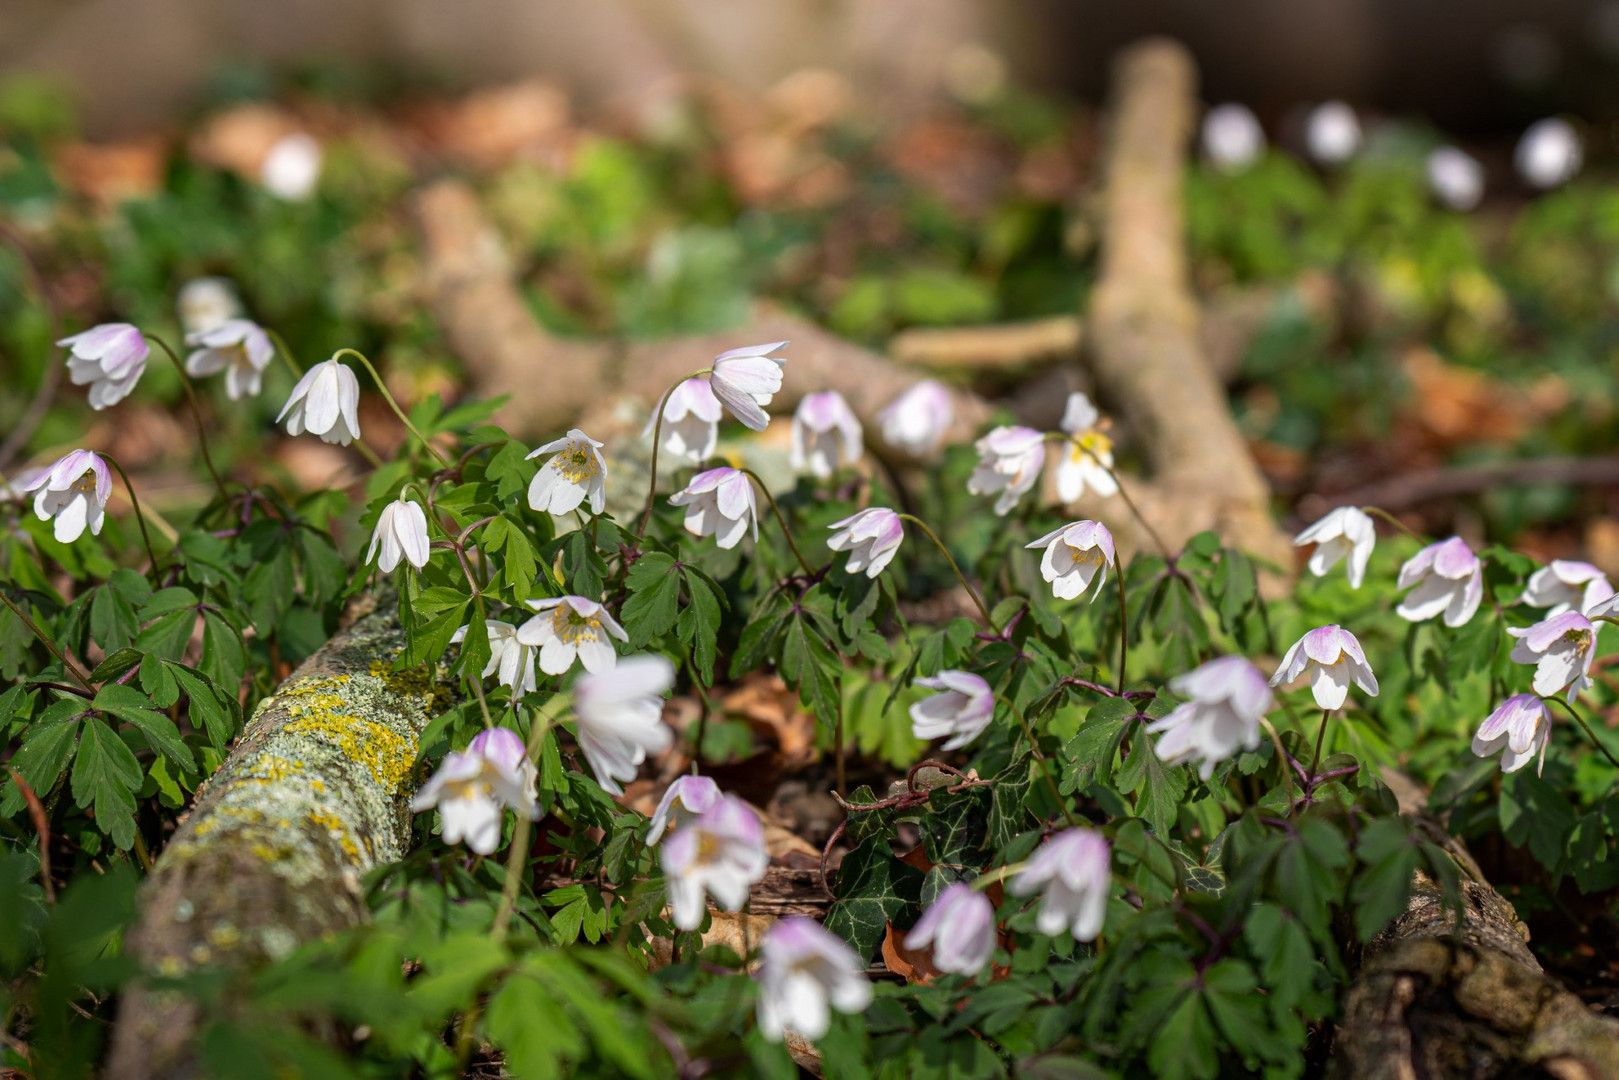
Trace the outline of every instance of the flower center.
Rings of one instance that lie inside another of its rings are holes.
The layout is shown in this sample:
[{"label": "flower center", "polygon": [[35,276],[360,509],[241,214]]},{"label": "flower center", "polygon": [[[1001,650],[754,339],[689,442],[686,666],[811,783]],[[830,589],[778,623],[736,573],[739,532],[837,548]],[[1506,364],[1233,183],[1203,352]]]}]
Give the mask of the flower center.
[{"label": "flower center", "polygon": [[582,641],[593,641],[599,638],[600,620],[584,616],[569,606],[560,604],[553,616],[553,630],[557,637],[570,644],[577,644]]},{"label": "flower center", "polygon": [[96,487],[96,478],[93,472],[87,471],[76,480],[70,490],[73,494],[89,496],[93,493]]},{"label": "flower center", "polygon": [[590,447],[586,444],[577,441],[568,445],[553,459],[553,463],[564,478],[573,483],[582,483],[599,475],[600,468]]},{"label": "flower center", "polygon": [[1072,459],[1077,462],[1083,459],[1090,460],[1094,458],[1105,459],[1111,454],[1112,444],[1111,438],[1099,430],[1092,428],[1074,437],[1071,453]]}]

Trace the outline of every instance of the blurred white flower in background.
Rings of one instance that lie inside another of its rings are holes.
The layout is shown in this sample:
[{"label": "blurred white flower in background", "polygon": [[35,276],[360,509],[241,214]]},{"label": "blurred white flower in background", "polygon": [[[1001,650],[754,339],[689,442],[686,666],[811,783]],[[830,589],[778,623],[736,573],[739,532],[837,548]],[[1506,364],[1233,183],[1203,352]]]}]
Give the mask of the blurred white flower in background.
[{"label": "blurred white flower in background", "polygon": [[1356,113],[1347,103],[1335,100],[1320,104],[1311,111],[1306,122],[1306,144],[1310,158],[1324,165],[1336,165],[1347,161],[1359,151],[1362,143],[1362,128]]},{"label": "blurred white flower in background", "polygon": [[295,132],[284,136],[274,143],[260,166],[260,183],[274,196],[285,201],[296,202],[305,201],[313,195],[318,185],[322,169],[323,155],[320,143],[307,133]]},{"label": "blurred white flower in background", "polygon": [[1201,139],[1204,156],[1218,170],[1231,174],[1245,172],[1265,151],[1267,143],[1264,132],[1255,114],[1246,106],[1235,103],[1226,103],[1210,109],[1204,117],[1201,132]]},{"label": "blurred white flower in background", "polygon": [[1448,208],[1462,212],[1473,210],[1481,202],[1485,188],[1485,173],[1483,165],[1469,154],[1453,146],[1443,146],[1431,151],[1426,162],[1426,173],[1429,186],[1437,199]]},{"label": "blurred white flower in background", "polygon": [[1514,153],[1514,166],[1524,181],[1535,188],[1545,190],[1564,185],[1578,173],[1583,163],[1583,146],[1579,135],[1568,122],[1560,118],[1553,117],[1541,120],[1530,126],[1520,138]]}]

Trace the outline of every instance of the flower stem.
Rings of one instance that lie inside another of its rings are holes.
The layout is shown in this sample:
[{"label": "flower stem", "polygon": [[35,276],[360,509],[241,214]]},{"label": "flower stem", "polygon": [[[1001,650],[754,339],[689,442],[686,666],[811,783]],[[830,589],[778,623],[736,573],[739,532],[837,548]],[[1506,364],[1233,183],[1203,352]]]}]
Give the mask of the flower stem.
[{"label": "flower stem", "polygon": [[1325,737],[1332,711],[1323,708],[1321,724],[1318,732],[1313,755],[1312,763],[1309,771],[1312,784],[1317,773],[1322,755]]},{"label": "flower stem", "polygon": [[1077,447],[1110,476],[1121,499],[1131,513],[1151,538],[1165,560],[1173,562],[1175,555],[1128,494],[1117,472],[1105,462],[1089,447],[1083,444],[1078,437],[1058,432],[1048,433],[1048,437],[1071,443]]},{"label": "flower stem", "polygon": [[1063,799],[1051,775],[1046,771],[1045,764],[1046,759],[1039,747],[1031,725],[1024,714],[1009,696],[1003,699],[1009,710],[1018,721],[1031,748],[1031,752],[1037,763],[1036,767],[1045,781],[1053,798],[1070,825],[1078,827],[1079,823],[1067,801]]},{"label": "flower stem", "polygon": [[441,468],[447,469],[451,466],[444,456],[410,420],[387,387],[371,361],[363,354],[354,349],[345,347],[337,350],[334,354],[333,359],[346,355],[353,356],[368,372],[388,404],[404,425],[438,462]]},{"label": "flower stem", "polygon": [[123,480],[137,520],[144,544],[152,564],[152,574],[156,575],[159,560],[151,543],[146,521],[133,486],[125,470],[111,455],[101,454],[102,458],[113,466]]},{"label": "flower stem", "polygon": [[975,604],[986,626],[997,635],[1001,634],[1001,629],[992,616],[983,599],[968,581],[951,553],[933,529],[925,522],[916,516],[906,513],[896,515],[903,521],[908,521],[919,527],[932,541],[945,558],[954,573]]},{"label": "flower stem", "polygon": [[[496,942],[504,941],[510,922],[520,884],[522,870],[527,858],[531,841],[532,823],[528,816],[518,813],[506,867],[506,875],[491,934]],[[536,718],[529,734],[526,747],[526,758],[533,763],[541,741],[553,723],[550,716],[536,708]]]},{"label": "flower stem", "polygon": [[281,334],[271,327],[262,327],[275,344],[278,352],[292,371],[295,379],[301,379],[304,374],[304,370],[298,362]]},{"label": "flower stem", "polygon": [[1409,538],[1419,543],[1423,543],[1424,539],[1407,526],[1390,512],[1375,506],[1364,506],[1359,508],[1362,512],[1377,516],[1395,527]]},{"label": "flower stem", "polygon": [[1117,694],[1122,696],[1125,690],[1128,653],[1128,620],[1126,606],[1126,593],[1123,568],[1115,564],[1120,610],[1119,620],[1121,639]]},{"label": "flower stem", "polygon": [[229,495],[212,458],[198,399],[189,375],[177,354],[160,336],[143,332],[144,337],[160,347],[174,363],[178,371],[197,430],[202,455],[207,468],[223,501],[229,502]]},{"label": "flower stem", "polygon": [[806,575],[814,576],[815,572],[799,548],[779,506],[767,487],[757,474],[745,467],[737,470],[750,478],[767,500],[792,551]]},{"label": "flower stem", "polygon": [[1267,731],[1276,752],[1278,763],[1287,781],[1289,800],[1289,817],[1296,811],[1296,800],[1294,779],[1289,765],[1292,760],[1281,743],[1279,735],[1275,728],[1267,718],[1260,716],[1259,723]]},{"label": "flower stem", "polygon": [[665,406],[668,400],[676,390],[687,381],[709,372],[713,368],[704,368],[685,375],[669,387],[656,403],[656,413],[654,419],[653,442],[650,463],[649,491],[645,508],[636,533],[637,540],[643,540],[655,505],[657,476],[657,468]]},{"label": "flower stem", "polygon": [[4,593],[0,590],[0,599],[24,624],[46,648],[57,661],[62,664],[64,670],[88,690],[93,692],[93,688],[87,676],[75,664],[71,663],[54,641],[44,633],[31,617]]},{"label": "flower stem", "polygon": [[1591,743],[1617,768],[1619,768],[1619,759],[1602,743],[1598,739],[1588,723],[1576,709],[1561,697],[1546,697],[1542,700],[1553,701],[1564,708],[1582,729]]}]

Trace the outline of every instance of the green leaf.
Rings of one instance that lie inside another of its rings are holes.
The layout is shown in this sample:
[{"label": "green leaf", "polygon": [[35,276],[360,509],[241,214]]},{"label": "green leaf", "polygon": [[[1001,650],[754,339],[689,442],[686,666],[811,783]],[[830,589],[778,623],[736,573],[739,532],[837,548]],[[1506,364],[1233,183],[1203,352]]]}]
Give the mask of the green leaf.
[{"label": "green leaf", "polygon": [[918,903],[923,875],[921,871],[896,859],[886,841],[874,840],[852,850],[838,867],[834,889],[838,899],[832,904],[825,921],[826,928],[841,937],[865,959],[872,959],[886,931],[887,923]]},{"label": "green leaf", "polygon": [[631,648],[641,648],[648,642],[674,628],[679,612],[678,599],[682,577],[673,558],[666,554],[650,551],[639,558],[626,576],[626,586],[630,593],[621,610],[621,621],[629,636]]},{"label": "green leaf", "polygon": [[[89,715],[87,703],[81,698],[71,697],[54,702],[32,721],[24,732],[22,745],[10,763],[36,793],[43,797],[54,787],[70,757],[83,720]],[[13,813],[24,805],[19,795],[13,807],[9,794],[4,812]]]},{"label": "green leaf", "polygon": [[92,639],[108,653],[124,649],[133,639],[138,630],[138,622],[134,607],[121,593],[110,586],[100,586],[95,589],[90,612],[90,626]]},{"label": "green leaf", "polygon": [[196,772],[195,758],[181,738],[178,730],[169,717],[153,709],[150,699],[143,693],[127,685],[109,684],[102,688],[93,702],[94,708],[133,725],[142,732],[151,748],[171,761],[187,774]]},{"label": "green leaf", "polygon": [[561,1004],[536,980],[519,974],[504,981],[489,1003],[484,1023],[489,1036],[505,1053],[505,1070],[516,1080],[549,1080],[569,1075],[563,1063],[583,1057],[586,1047],[582,1035]]},{"label": "green leaf", "polygon": [[1082,793],[1094,783],[1107,783],[1113,778],[1113,764],[1127,728],[1137,710],[1130,701],[1120,698],[1106,698],[1091,708],[1085,722],[1064,748],[1064,770],[1062,789],[1064,793]]},{"label": "green leaf", "polygon": [[1129,754],[1117,777],[1119,791],[1127,793],[1139,793],[1136,800],[1136,813],[1150,823],[1159,837],[1166,838],[1178,814],[1180,803],[1190,784],[1188,768],[1181,766],[1167,766],[1157,755],[1143,728],[1138,730]]},{"label": "green leaf", "polygon": [[190,716],[193,724],[200,722],[214,747],[222,751],[236,735],[241,719],[241,707],[235,695],[228,694],[212,682],[200,671],[172,661],[164,661],[160,666],[179,688],[183,688],[188,698]]},{"label": "green leaf", "polygon": [[76,804],[83,809],[93,806],[97,825],[124,851],[133,847],[135,832],[134,814],[136,808],[133,793],[142,786],[144,774],[137,760],[126,744],[102,720],[90,719],[85,722],[73,770],[71,788]]},{"label": "green leaf", "polygon": [[141,662],[142,656],[139,650],[125,647],[110,654],[90,673],[89,682],[98,684],[118,679]]}]

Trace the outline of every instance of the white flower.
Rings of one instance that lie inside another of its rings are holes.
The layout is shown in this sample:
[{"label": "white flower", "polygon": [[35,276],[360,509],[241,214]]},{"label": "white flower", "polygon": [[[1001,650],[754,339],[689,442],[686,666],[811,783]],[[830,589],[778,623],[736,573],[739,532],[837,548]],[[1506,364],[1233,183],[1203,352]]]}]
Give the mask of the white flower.
[{"label": "white flower", "polygon": [[1554,117],[1541,120],[1530,126],[1521,137],[1515,149],[1514,164],[1523,180],[1535,188],[1549,189],[1564,185],[1579,172],[1583,162],[1583,150],[1581,138],[1567,121]]},{"label": "white flower", "polygon": [[1265,134],[1257,118],[1249,108],[1241,104],[1226,103],[1209,110],[1203,121],[1201,139],[1205,157],[1220,171],[1233,174],[1245,171],[1264,153],[1266,146]]},{"label": "white flower", "polygon": [[1432,151],[1426,161],[1426,173],[1430,188],[1442,204],[1453,210],[1464,212],[1474,209],[1483,197],[1485,185],[1485,173],[1483,165],[1469,154],[1453,146],[1442,146]]},{"label": "white flower", "polygon": [[307,431],[332,444],[347,445],[360,437],[358,414],[359,385],[353,371],[334,357],[311,367],[297,383],[277,419],[278,424],[285,417],[289,434],[295,436]]},{"label": "white flower", "polygon": [[1550,737],[1551,720],[1545,702],[1535,694],[1524,693],[1512,696],[1495,709],[1481,724],[1472,742],[1472,751],[1482,759],[1502,750],[1501,769],[1506,773],[1517,771],[1538,755],[1537,775],[1543,772],[1545,753]]},{"label": "white flower", "polygon": [[314,192],[319,180],[322,164],[322,150],[319,142],[306,133],[294,132],[284,136],[273,145],[260,166],[260,181],[271,194],[285,201],[306,201]]},{"label": "white flower", "polygon": [[904,535],[903,525],[897,513],[888,508],[872,507],[828,526],[833,530],[841,530],[827,541],[827,547],[833,551],[850,551],[846,569],[851,573],[859,573],[863,568],[868,578],[876,578],[892,559],[902,543]]},{"label": "white flower", "polygon": [[1362,138],[1361,126],[1353,109],[1342,101],[1330,101],[1319,105],[1311,111],[1307,120],[1306,141],[1311,158],[1323,164],[1334,165],[1344,163],[1359,150]]},{"label": "white flower", "polygon": [[1568,611],[1537,623],[1527,628],[1508,628],[1508,633],[1518,639],[1510,655],[1512,661],[1537,665],[1531,688],[1540,696],[1553,696],[1566,690],[1569,704],[1592,683],[1589,674],[1594,658],[1595,629],[1592,622],[1580,613]]},{"label": "white flower", "polygon": [[1055,468],[1055,475],[1058,498],[1064,503],[1073,503],[1083,495],[1087,487],[1104,497],[1118,493],[1117,483],[1110,471],[1114,463],[1111,439],[1099,425],[1100,414],[1084,393],[1070,393],[1060,428],[1072,437],[1064,445],[1062,456]]},{"label": "white flower", "polygon": [[672,734],[662,720],[662,695],[673,684],[674,668],[663,656],[647,654],[628,657],[621,663],[604,671],[593,670],[578,679],[574,687],[574,708],[579,743],[601,787],[613,795],[623,794],[619,782],[633,780],[648,752],[663,752],[672,744]]},{"label": "white flower", "polygon": [[1571,610],[1577,610],[1589,615],[1594,613],[1597,606],[1614,595],[1614,589],[1599,568],[1587,562],[1567,560],[1553,560],[1550,564],[1535,571],[1530,577],[1518,602],[1531,606],[1548,608],[1547,618]]},{"label": "white flower", "polygon": [[937,381],[929,379],[913,385],[877,413],[884,441],[890,446],[916,457],[929,456],[940,446],[954,419],[953,401],[948,389]]},{"label": "white flower", "polygon": [[260,391],[263,372],[274,357],[274,348],[266,332],[253,321],[237,318],[224,321],[207,330],[186,335],[186,344],[200,347],[188,355],[185,362],[186,371],[193,376],[207,376],[224,370],[227,395],[234,401],[246,396],[256,396]]},{"label": "white flower", "polygon": [[794,415],[791,428],[790,463],[794,469],[801,472],[807,467],[814,477],[829,479],[840,464],[851,465],[858,461],[863,451],[861,424],[842,396],[835,389],[808,394],[801,401]]},{"label": "white flower", "polygon": [[56,343],[71,350],[67,363],[71,382],[75,385],[89,385],[88,400],[93,409],[101,410],[120,401],[132,391],[145,369],[150,349],[140,330],[127,322],[99,325],[81,333],[60,340]]},{"label": "white flower", "polygon": [[527,455],[528,460],[548,452],[554,454],[534,476],[528,490],[528,501],[531,509],[556,515],[569,514],[588,497],[592,514],[601,514],[605,506],[605,486],[606,464],[598,448],[605,444],[591,439],[578,429],[570,429],[566,436],[541,446]]},{"label": "white flower", "polygon": [[1360,589],[1376,540],[1375,526],[1369,515],[1352,505],[1334,509],[1296,536],[1293,542],[1297,547],[1312,543],[1317,545],[1308,562],[1308,568],[1316,577],[1323,577],[1341,559],[1348,555],[1347,576],[1352,588]]},{"label": "white flower", "polygon": [[1024,426],[1004,426],[995,428],[974,444],[980,460],[966,483],[969,493],[977,495],[999,494],[993,509],[998,516],[1007,514],[1022,496],[1034,487],[1045,458],[1044,435],[1040,432]]},{"label": "white flower", "polygon": [[1170,680],[1170,689],[1189,699],[1145,728],[1149,734],[1162,734],[1155,747],[1157,756],[1168,764],[1198,762],[1200,779],[1209,780],[1216,765],[1234,755],[1240,747],[1251,751],[1260,745],[1260,721],[1273,704],[1273,694],[1261,671],[1242,656],[1224,656]]},{"label": "white flower", "polygon": [[1310,630],[1291,646],[1269,683],[1273,687],[1291,683],[1307,672],[1311,672],[1313,696],[1318,706],[1328,711],[1344,705],[1350,683],[1357,684],[1367,695],[1376,696],[1379,691],[1375,676],[1356,637],[1335,623]]},{"label": "white flower", "polygon": [[967,975],[975,974],[987,964],[995,947],[995,913],[989,899],[965,882],[955,882],[942,891],[905,938],[906,948],[919,949],[932,944],[933,964],[942,971]]},{"label": "white flower", "polygon": [[1110,531],[1101,522],[1082,520],[1064,526],[1026,545],[1028,549],[1046,549],[1041,564],[1042,577],[1052,585],[1054,596],[1064,599],[1076,599],[1094,584],[1093,601],[1100,595],[1108,566],[1117,567],[1115,547]]},{"label": "white flower", "polygon": [[369,562],[381,552],[378,567],[385,573],[391,573],[402,557],[418,570],[426,566],[430,553],[427,520],[422,507],[401,495],[397,500],[386,505],[380,513],[365,561]]},{"label": "white flower", "polygon": [[[717,444],[718,424],[722,414],[721,406],[706,379],[690,378],[679,384],[668,395],[662,408],[661,450],[698,464],[713,455]],[[645,437],[655,434],[657,417],[655,413],[641,435]]]},{"label": "white flower", "polygon": [[1055,835],[1041,845],[1027,862],[1025,869],[1014,878],[1009,890],[1019,896],[1043,891],[1043,902],[1037,917],[1037,929],[1052,937],[1068,929],[1078,941],[1089,942],[1098,936],[1104,924],[1111,883],[1109,844],[1101,834],[1086,828],[1070,828]]},{"label": "white flower", "polygon": [[780,1042],[788,1029],[812,1041],[825,1035],[830,1026],[830,1007],[849,1014],[862,1012],[872,1003],[873,989],[865,974],[863,961],[843,940],[809,917],[792,915],[771,927],[761,941],[757,1017],[761,1034],[770,1041]]},{"label": "white flower", "polygon": [[995,700],[990,685],[981,677],[968,671],[942,670],[935,676],[915,679],[915,685],[938,692],[911,705],[912,732],[918,739],[929,740],[948,735],[953,737],[941,747],[947,751],[961,748],[976,739],[992,721],[995,709]]},{"label": "white flower", "polygon": [[751,885],[761,879],[769,862],[762,825],[754,811],[744,802],[733,795],[722,795],[708,810],[673,833],[662,845],[662,862],[675,926],[689,932],[701,925],[706,911],[705,893],[711,895],[722,910],[736,911],[746,902]]},{"label": "white flower", "polygon": [[1409,621],[1418,622],[1433,618],[1443,612],[1446,626],[1458,627],[1466,623],[1477,610],[1483,594],[1482,563],[1463,540],[1457,537],[1452,538],[1425,547],[1402,566],[1397,583],[1399,589],[1415,587],[1396,607],[1396,613]]},{"label": "white flower", "polygon": [[669,785],[656,808],[646,840],[648,847],[657,844],[667,828],[678,824],[681,819],[689,815],[701,815],[717,802],[722,793],[710,777],[695,775],[685,775],[678,778]]},{"label": "white flower", "polygon": [[687,531],[699,537],[714,535],[720,548],[733,548],[751,526],[755,541],[758,535],[756,499],[750,478],[740,470],[726,466],[703,471],[692,478],[684,489],[669,498],[670,505],[687,507],[683,525]]},{"label": "white flower", "polygon": [[214,329],[228,320],[240,317],[243,309],[236,288],[230,279],[222,277],[203,277],[188,281],[179,290],[177,298],[177,313],[183,332],[188,337]]},{"label": "white flower", "polygon": [[111,472],[100,455],[76,448],[47,469],[36,473],[21,484],[22,491],[37,492],[34,503],[35,513],[42,522],[54,519],[53,533],[57,541],[69,544],[80,537],[87,525],[93,535],[98,535],[104,523],[105,507],[111,493]]},{"label": "white flower", "polygon": [[[535,650],[516,639],[516,627],[503,621],[490,619],[485,622],[491,654],[481,674],[482,679],[498,674],[497,683],[511,688],[513,699],[537,689],[535,669]],[[452,636],[451,643],[462,643],[469,628],[462,625]]]},{"label": "white flower", "polygon": [[532,599],[525,602],[539,613],[522,624],[515,635],[519,643],[539,649],[539,669],[549,675],[561,675],[570,669],[576,656],[587,672],[597,673],[611,670],[617,662],[617,654],[608,637],[628,641],[624,630],[600,603],[579,596],[568,595],[554,598]]},{"label": "white flower", "polygon": [[789,342],[782,341],[767,344],[743,347],[727,351],[716,358],[710,373],[710,386],[713,393],[738,420],[755,431],[763,431],[770,421],[763,409],[781,388],[783,360],[767,355],[786,346]]},{"label": "white flower", "polygon": [[489,855],[499,846],[503,809],[507,807],[534,820],[541,815],[535,799],[536,769],[528,758],[521,737],[507,728],[498,727],[484,731],[474,738],[465,752],[449,752],[438,770],[412,800],[413,813],[437,806],[440,812],[443,839],[447,843],[465,842],[475,853]]}]

